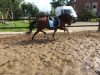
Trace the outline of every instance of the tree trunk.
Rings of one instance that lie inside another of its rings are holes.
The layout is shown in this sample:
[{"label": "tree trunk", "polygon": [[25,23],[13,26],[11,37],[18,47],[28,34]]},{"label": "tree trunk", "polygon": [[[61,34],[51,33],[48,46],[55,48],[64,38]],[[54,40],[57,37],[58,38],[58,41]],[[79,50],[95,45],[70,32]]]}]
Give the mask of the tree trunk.
[{"label": "tree trunk", "polygon": [[11,11],[11,19],[13,19],[14,18],[12,9]]},{"label": "tree trunk", "polygon": [[8,19],[9,11],[8,10],[4,12],[4,19]]}]

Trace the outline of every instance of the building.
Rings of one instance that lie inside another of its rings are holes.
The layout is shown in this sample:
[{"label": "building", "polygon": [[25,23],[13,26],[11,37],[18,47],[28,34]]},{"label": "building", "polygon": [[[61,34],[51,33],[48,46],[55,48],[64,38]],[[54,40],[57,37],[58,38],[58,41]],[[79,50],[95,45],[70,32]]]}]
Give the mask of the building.
[{"label": "building", "polygon": [[85,9],[89,9],[93,11],[93,13],[94,11],[96,15],[99,16],[100,16],[100,0],[75,0],[75,8],[78,16],[79,14],[80,16],[81,12]]}]

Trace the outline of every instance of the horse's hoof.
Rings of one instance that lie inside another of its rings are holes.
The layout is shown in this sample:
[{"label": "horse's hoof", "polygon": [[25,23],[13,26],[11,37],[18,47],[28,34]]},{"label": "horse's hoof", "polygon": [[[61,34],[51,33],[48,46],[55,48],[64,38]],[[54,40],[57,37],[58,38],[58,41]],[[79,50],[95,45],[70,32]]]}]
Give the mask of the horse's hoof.
[{"label": "horse's hoof", "polygon": [[51,36],[54,37],[54,35]]},{"label": "horse's hoof", "polygon": [[31,34],[31,32],[26,32],[26,34]]},{"label": "horse's hoof", "polygon": [[68,35],[69,37],[69,32]]},{"label": "horse's hoof", "polygon": [[53,40],[57,39],[55,38],[57,37],[53,37]]},{"label": "horse's hoof", "polygon": [[46,38],[46,36],[44,34],[44,38]]}]

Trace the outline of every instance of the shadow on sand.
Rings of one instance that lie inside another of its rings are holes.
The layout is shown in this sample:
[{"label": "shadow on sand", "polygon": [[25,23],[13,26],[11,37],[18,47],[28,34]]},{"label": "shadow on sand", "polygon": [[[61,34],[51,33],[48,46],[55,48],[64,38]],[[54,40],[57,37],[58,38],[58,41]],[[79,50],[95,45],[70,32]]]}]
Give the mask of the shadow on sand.
[{"label": "shadow on sand", "polygon": [[47,38],[36,38],[33,40],[29,39],[25,40],[22,40],[18,42],[13,43],[11,44],[20,45],[29,45],[32,44],[30,45],[39,44],[46,44],[54,42],[58,39],[56,38],[55,38],[51,37],[53,38],[49,37]]}]

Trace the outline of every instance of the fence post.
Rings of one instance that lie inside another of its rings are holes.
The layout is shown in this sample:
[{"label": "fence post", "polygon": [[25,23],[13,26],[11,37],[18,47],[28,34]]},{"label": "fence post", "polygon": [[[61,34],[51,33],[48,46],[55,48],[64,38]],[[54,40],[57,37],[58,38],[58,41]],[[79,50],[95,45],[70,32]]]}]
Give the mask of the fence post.
[{"label": "fence post", "polygon": [[99,24],[98,31],[100,31],[100,17],[99,20]]}]

